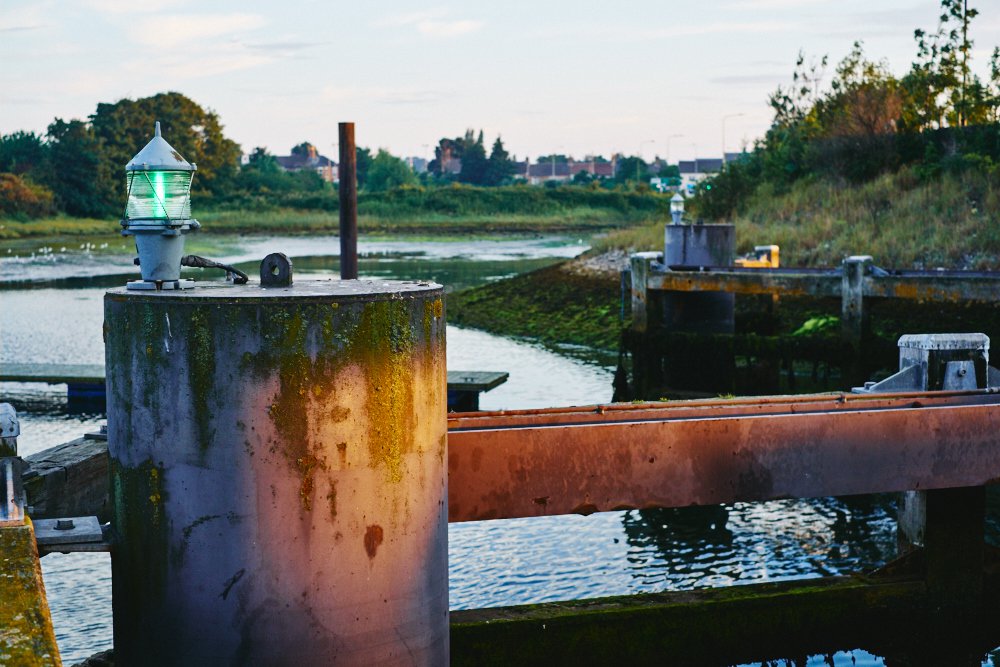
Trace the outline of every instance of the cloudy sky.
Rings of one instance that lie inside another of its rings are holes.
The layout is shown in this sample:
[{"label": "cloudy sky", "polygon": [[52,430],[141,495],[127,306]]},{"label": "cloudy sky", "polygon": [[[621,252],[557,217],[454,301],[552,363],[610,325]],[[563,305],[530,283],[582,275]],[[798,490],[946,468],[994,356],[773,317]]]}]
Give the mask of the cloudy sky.
[{"label": "cloudy sky", "polygon": [[[914,55],[913,28],[936,28],[937,0],[856,0],[590,1],[544,2],[540,0],[438,4],[312,0],[189,2],[185,0],[0,0],[0,134],[22,129],[43,132],[53,117],[86,118],[100,102],[177,90],[219,113],[228,134],[247,150],[261,145],[278,154],[307,139],[334,156],[338,121],[356,121],[358,144],[386,148],[399,155],[427,155],[440,137],[460,135],[466,127],[484,128],[488,142],[500,133],[510,151],[521,157],[556,152],[576,154],[621,152],[682,159],[720,155],[724,132],[727,151],[760,137],[771,117],[765,100],[778,84],[788,84],[798,51],[839,61],[859,38],[870,56],[886,59],[894,73],[905,72]],[[1000,6],[973,1],[983,12],[973,25],[976,70],[986,72],[989,51],[1000,42]]]}]

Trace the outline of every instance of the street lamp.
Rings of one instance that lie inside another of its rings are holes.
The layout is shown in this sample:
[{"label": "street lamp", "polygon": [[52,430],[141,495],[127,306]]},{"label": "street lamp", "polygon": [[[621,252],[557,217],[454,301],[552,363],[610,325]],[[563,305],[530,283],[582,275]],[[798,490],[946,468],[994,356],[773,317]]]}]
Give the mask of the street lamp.
[{"label": "street lamp", "polygon": [[156,121],[153,139],[126,165],[127,200],[124,216],[121,221],[122,235],[134,235],[142,279],[128,282],[126,288],[136,290],[185,289],[193,287],[193,280],[180,280],[180,269],[184,248],[184,235],[201,227],[191,216],[190,188],[196,165],[188,162],[161,137],[160,122]]},{"label": "street lamp", "polygon": [[728,119],[745,116],[745,113],[736,113],[736,114],[723,115],[721,126],[722,124],[722,161],[724,165],[726,162],[726,151],[725,128],[726,122]]},{"label": "street lamp", "polygon": [[683,197],[678,190],[673,196],[670,201],[670,211],[673,224],[680,224],[683,216],[685,206]]},{"label": "street lamp", "polygon": [[655,140],[645,140],[640,142],[639,147],[637,158],[636,167],[636,180],[637,186],[640,179],[640,167],[642,160],[642,147],[647,144],[655,143]]}]

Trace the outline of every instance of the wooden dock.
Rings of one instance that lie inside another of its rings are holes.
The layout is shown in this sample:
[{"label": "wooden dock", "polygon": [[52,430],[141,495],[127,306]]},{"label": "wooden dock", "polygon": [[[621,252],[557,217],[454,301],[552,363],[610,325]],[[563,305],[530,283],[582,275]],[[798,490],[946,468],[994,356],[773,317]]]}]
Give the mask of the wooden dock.
[{"label": "wooden dock", "polygon": [[[0,365],[0,382],[16,382],[58,384],[66,384],[70,401],[91,401],[103,403],[105,399],[104,387],[105,381],[105,370],[103,365],[70,364],[21,364]],[[479,410],[479,395],[505,383],[509,377],[509,373],[500,371],[474,371],[448,370],[447,375],[448,411],[463,412]]]}]

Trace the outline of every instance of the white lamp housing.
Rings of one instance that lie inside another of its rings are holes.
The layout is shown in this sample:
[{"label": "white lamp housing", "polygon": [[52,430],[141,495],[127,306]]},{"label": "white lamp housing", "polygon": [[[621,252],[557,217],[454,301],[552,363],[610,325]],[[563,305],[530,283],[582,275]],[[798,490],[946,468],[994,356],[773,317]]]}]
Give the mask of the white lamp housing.
[{"label": "white lamp housing", "polygon": [[670,200],[670,211],[673,224],[680,224],[683,216],[685,205],[683,197],[678,190]]},{"label": "white lamp housing", "polygon": [[135,236],[142,280],[128,282],[128,289],[181,289],[193,286],[193,281],[180,279],[180,264],[184,251],[184,235],[199,228],[200,224],[191,217],[190,193],[192,178],[197,166],[188,162],[162,138],[158,120],[153,138],[126,166],[127,199],[124,217],[121,222],[122,234]]}]

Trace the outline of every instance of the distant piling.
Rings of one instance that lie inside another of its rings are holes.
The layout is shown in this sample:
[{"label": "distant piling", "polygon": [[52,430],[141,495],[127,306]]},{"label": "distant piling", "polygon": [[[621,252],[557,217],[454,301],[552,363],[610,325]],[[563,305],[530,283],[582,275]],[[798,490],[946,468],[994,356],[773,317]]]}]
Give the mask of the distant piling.
[{"label": "distant piling", "polygon": [[449,651],[447,557],[445,323],[440,285],[373,281],[328,281],[265,289],[255,285],[176,292],[108,292],[105,303],[109,441],[115,535],[113,558],[114,640],[118,664],[172,665],[191,664],[447,664]]},{"label": "distant piling", "polygon": [[354,122],[340,122],[339,127],[339,148],[340,156],[338,168],[340,219],[340,271],[342,280],[356,279],[358,275],[357,246],[357,166]]}]

